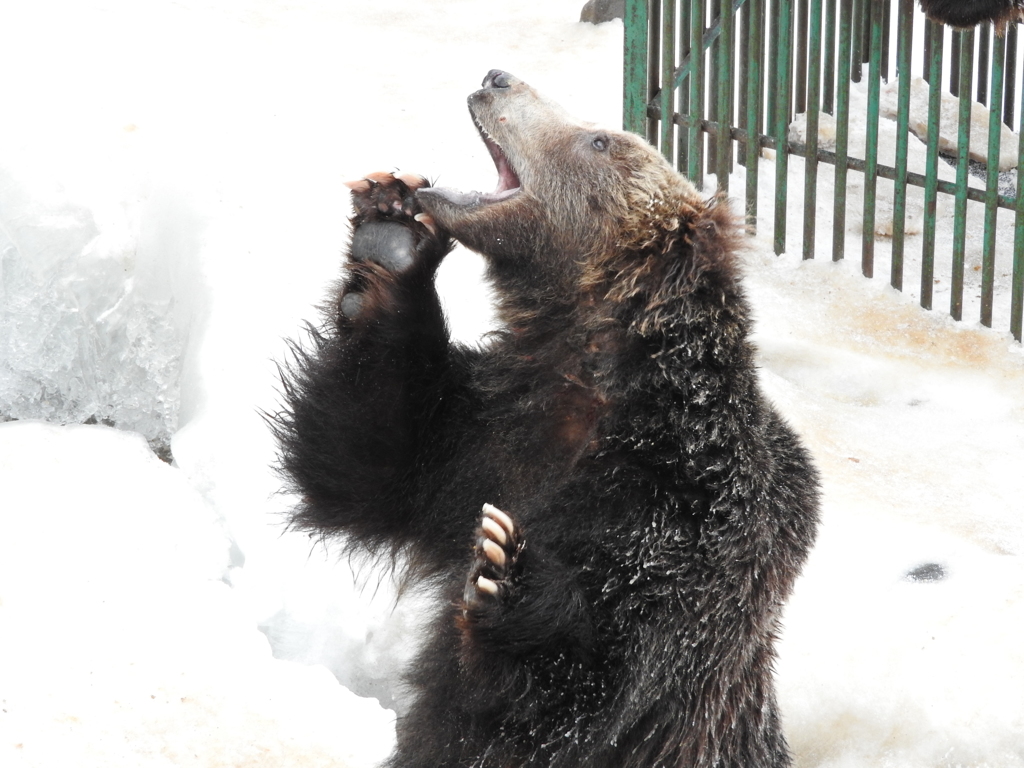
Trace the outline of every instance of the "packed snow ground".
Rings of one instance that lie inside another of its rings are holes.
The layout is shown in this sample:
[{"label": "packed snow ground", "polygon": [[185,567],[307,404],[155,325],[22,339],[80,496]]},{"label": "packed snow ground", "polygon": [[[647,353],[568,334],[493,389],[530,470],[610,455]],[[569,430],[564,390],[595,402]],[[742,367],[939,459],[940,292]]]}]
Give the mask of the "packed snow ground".
[{"label": "packed snow ground", "polygon": [[[469,2],[102,2],[3,4],[3,118],[0,125],[0,351],[13,374],[0,379],[1,405],[44,403],[51,418],[72,417],[84,391],[138,396],[102,416],[172,444],[174,466],[159,461],[139,435],[98,426],[61,427],[27,420],[0,425],[0,764],[5,766],[370,765],[391,749],[394,716],[366,695],[401,708],[396,673],[415,647],[422,595],[396,602],[386,577],[355,575],[339,547],[328,552],[280,525],[289,500],[275,494],[274,445],[257,411],[276,408],[276,361],[335,277],[346,235],[347,177],[394,167],[421,172],[458,187],[486,189],[494,183],[493,167],[465,112],[464,99],[490,67],[508,68],[585,118],[619,124],[621,24],[578,25],[579,0],[510,4]],[[765,389],[807,440],[824,475],[824,526],[787,613],[778,676],[786,726],[798,766],[1024,766],[1024,352],[1008,335],[920,311],[908,297],[860,277],[857,261],[801,263],[792,237],[789,256],[774,257],[763,233],[745,257]],[[472,341],[492,324],[479,259],[460,250],[445,263],[440,283],[457,337]],[[801,201],[793,196],[791,232],[799,232]]]}]

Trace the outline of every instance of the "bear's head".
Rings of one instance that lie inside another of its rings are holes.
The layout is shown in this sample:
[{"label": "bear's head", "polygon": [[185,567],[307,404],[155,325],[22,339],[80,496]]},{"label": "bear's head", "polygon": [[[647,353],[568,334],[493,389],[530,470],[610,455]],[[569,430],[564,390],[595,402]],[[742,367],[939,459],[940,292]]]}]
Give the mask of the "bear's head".
[{"label": "bear's head", "polygon": [[578,286],[586,266],[617,253],[648,251],[674,237],[681,223],[692,218],[703,202],[691,183],[675,171],[655,149],[637,135],[575,120],[558,105],[537,93],[532,87],[504,71],[492,70],[483,81],[483,87],[468,97],[470,112],[498,170],[499,184],[493,193],[465,193],[443,188],[425,188],[418,193],[422,207],[460,242],[488,258],[495,277],[511,274],[530,279]]}]

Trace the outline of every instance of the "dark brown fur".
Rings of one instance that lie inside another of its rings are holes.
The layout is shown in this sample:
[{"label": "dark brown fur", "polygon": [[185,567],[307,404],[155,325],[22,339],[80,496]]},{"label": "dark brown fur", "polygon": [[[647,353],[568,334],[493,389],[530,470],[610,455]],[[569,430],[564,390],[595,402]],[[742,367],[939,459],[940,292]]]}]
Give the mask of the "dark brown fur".
[{"label": "dark brown fur", "polygon": [[993,22],[1001,34],[1007,25],[1024,19],[1024,1],[1020,0],[920,0],[921,8],[930,19],[960,28],[969,28],[984,22]]}]

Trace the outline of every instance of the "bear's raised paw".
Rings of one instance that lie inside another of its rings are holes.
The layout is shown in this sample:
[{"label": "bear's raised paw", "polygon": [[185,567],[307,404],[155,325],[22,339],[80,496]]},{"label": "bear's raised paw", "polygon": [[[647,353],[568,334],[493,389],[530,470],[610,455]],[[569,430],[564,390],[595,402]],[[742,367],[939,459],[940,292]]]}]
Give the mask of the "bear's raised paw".
[{"label": "bear's raised paw", "polygon": [[519,532],[510,516],[489,504],[484,504],[475,543],[473,559],[464,592],[465,610],[481,608],[501,599],[507,593],[507,582],[521,547],[521,540]]},{"label": "bear's raised paw", "polygon": [[412,174],[395,174],[382,172],[367,175],[364,179],[345,183],[352,190],[353,220],[353,236],[350,258],[358,262],[372,261],[393,272],[401,272],[413,264],[417,255],[425,250],[421,244],[441,239],[433,218],[422,211],[416,198],[416,190],[431,186],[425,178]]},{"label": "bear's raised paw", "polygon": [[339,307],[345,317],[354,318],[365,313],[367,305],[366,287],[375,271],[379,280],[394,276],[418,274],[431,275],[452,247],[451,238],[437,226],[433,219],[420,208],[415,192],[431,185],[425,178],[412,174],[396,174],[381,172],[345,184],[352,190],[353,215],[351,221],[353,232],[349,254],[350,264],[368,271],[350,281]]}]

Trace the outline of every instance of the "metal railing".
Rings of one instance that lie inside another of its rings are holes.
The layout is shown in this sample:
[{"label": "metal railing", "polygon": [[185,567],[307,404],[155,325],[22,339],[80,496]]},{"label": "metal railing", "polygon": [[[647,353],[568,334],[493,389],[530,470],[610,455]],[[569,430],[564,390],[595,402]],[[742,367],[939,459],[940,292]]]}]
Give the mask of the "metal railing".
[{"label": "metal railing", "polygon": [[[748,227],[771,226],[775,253],[787,251],[787,225],[802,213],[801,249],[804,259],[830,252],[833,260],[845,258],[849,231],[861,221],[861,269],[868,278],[887,261],[891,286],[914,293],[926,309],[948,293],[949,313],[959,321],[967,304],[975,307],[982,324],[992,327],[994,313],[1020,342],[1024,301],[1024,199],[1016,172],[1004,169],[1024,166],[1024,97],[1015,23],[999,36],[988,25],[960,32],[922,19],[913,0],[626,0],[623,125],[659,146],[664,155],[699,186],[713,173],[719,190],[728,193],[730,176],[742,184]],[[945,102],[947,125],[955,112],[955,143],[942,147],[939,129]],[[791,186],[803,179],[803,200],[790,203]],[[988,126],[979,143],[976,133],[986,114]],[[975,137],[975,160],[969,159],[972,123]],[[904,275],[916,270],[919,278],[904,285]],[[1003,127],[1017,123],[1018,135]]]}]

